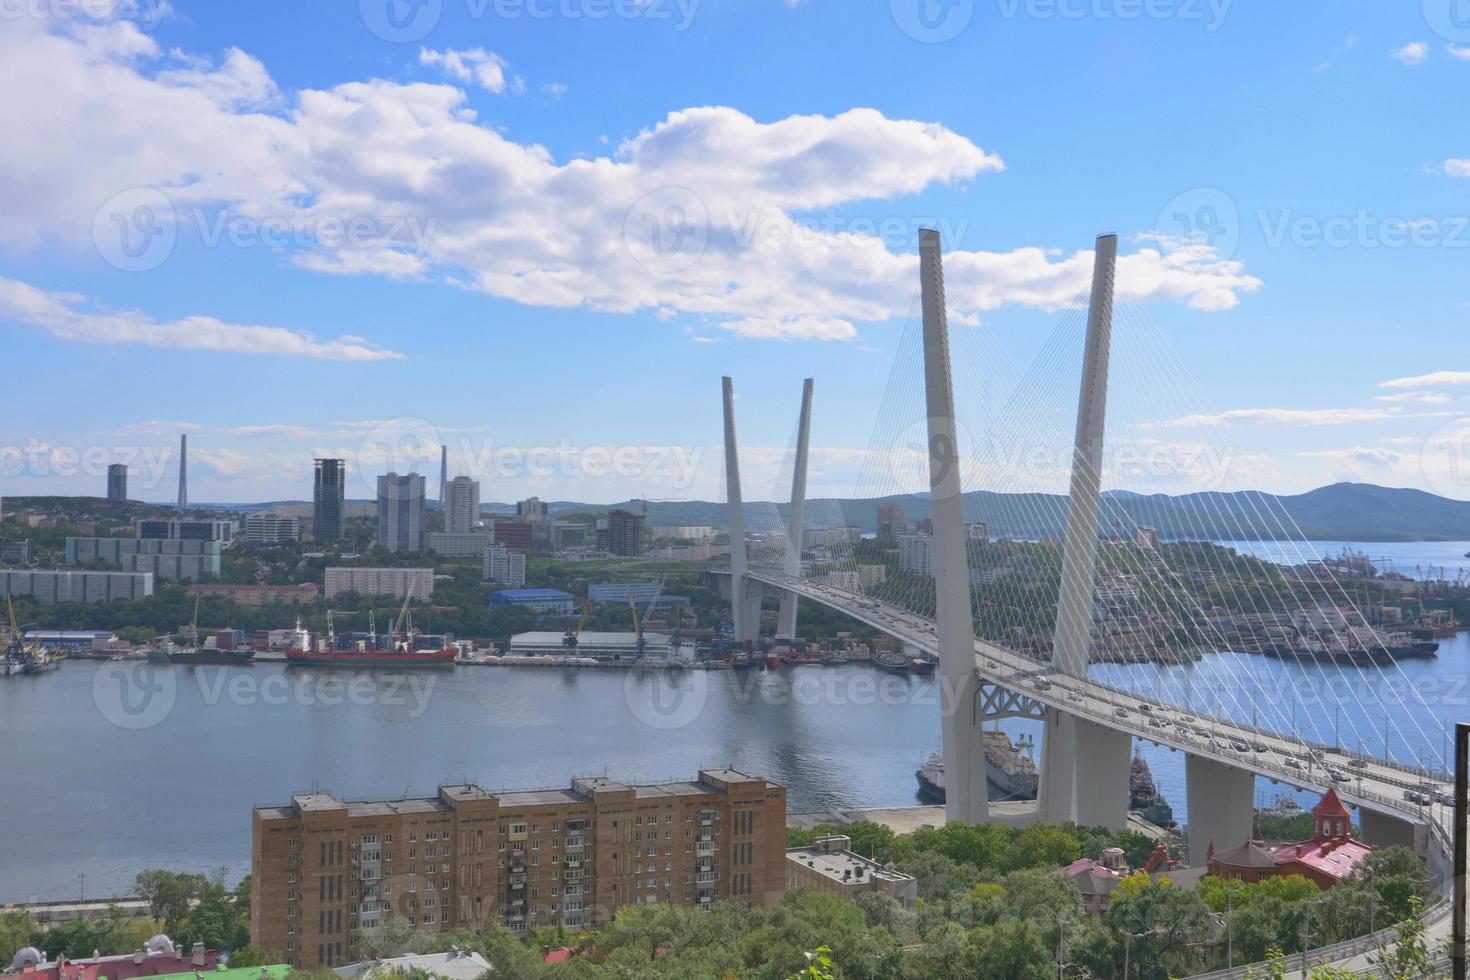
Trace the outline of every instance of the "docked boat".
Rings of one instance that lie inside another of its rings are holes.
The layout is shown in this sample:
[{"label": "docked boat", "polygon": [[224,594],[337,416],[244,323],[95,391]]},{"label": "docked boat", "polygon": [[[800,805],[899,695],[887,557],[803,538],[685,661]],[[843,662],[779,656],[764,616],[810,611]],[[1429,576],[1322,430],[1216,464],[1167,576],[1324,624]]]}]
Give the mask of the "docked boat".
[{"label": "docked boat", "polygon": [[873,664],[880,669],[888,672],[907,675],[909,671],[909,658],[900,652],[890,651],[883,651],[874,655],[872,659]]},{"label": "docked boat", "polygon": [[937,662],[926,657],[917,657],[908,660],[907,669],[909,673],[921,676],[931,676],[936,672],[937,666]]},{"label": "docked boat", "polygon": [[[1001,730],[989,730],[984,733],[988,798],[997,801],[1034,799],[1037,795],[1038,772],[1031,754],[1034,750],[1034,742],[1024,735],[1019,742],[1014,742]],[[915,772],[920,799],[932,803],[945,803],[944,759],[941,752],[936,752]]]},{"label": "docked boat", "polygon": [[59,657],[37,642],[26,642],[20,627],[17,623],[13,605],[7,595],[7,608],[9,620],[7,639],[3,654],[0,654],[0,676],[40,674],[60,668]]},{"label": "docked boat", "polygon": [[201,645],[193,644],[182,646],[168,645],[163,649],[168,663],[175,665],[191,666],[204,665],[232,666],[248,666],[254,663],[254,651],[248,648],[242,649],[222,649],[208,641]]},{"label": "docked boat", "polygon": [[413,630],[405,599],[404,607],[389,634],[380,637],[373,628],[363,639],[351,634],[337,635],[333,627],[332,615],[328,613],[328,629],[324,635],[314,636],[297,622],[292,643],[286,651],[286,659],[289,666],[329,668],[389,668],[406,669],[454,666],[459,652],[448,636],[426,646],[422,644],[423,636]]}]

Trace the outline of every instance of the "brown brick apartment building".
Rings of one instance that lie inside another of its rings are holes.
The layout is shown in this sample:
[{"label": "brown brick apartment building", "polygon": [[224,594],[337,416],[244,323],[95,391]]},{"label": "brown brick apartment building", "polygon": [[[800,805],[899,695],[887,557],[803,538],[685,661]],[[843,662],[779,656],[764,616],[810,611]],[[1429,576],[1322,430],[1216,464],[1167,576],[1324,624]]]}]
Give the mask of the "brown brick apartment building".
[{"label": "brown brick apartment building", "polygon": [[435,797],[379,802],[345,802],[327,794],[298,795],[288,806],[258,807],[253,814],[251,942],[259,948],[283,951],[289,964],[313,969],[357,960],[353,932],[396,916],[423,930],[478,929],[493,919],[524,936],[529,929],[560,923],[572,929],[606,922],[622,907],[648,902],[706,906],[720,900],[762,905],[778,901],[786,886],[786,789],[731,769],[701,770],[696,780],[633,786],[602,777],[575,779],[569,789],[492,793],[473,785],[444,786]]}]

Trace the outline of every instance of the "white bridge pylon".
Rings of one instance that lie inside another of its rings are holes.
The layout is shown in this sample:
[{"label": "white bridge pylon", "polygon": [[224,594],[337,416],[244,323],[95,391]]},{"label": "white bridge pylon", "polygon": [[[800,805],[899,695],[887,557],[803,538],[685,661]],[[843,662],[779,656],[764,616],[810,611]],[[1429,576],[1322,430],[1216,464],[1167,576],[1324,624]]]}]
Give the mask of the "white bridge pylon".
[{"label": "white bridge pylon", "polygon": [[[1057,587],[1049,666],[1033,636],[1014,643],[985,622],[985,608],[975,604],[962,485],[940,235],[925,229],[918,240],[933,575],[932,606],[922,585],[862,586],[855,570],[807,576],[801,563],[813,383],[804,384],[784,560],[750,563],[741,490],[731,381],[724,378],[725,455],[731,548],[729,592],[737,641],[750,643],[759,636],[761,596],[780,596],[779,634],[796,636],[796,604],[801,597],[836,610],[939,658],[947,818],[973,823],[1017,817],[992,813],[988,802],[984,723],[1023,716],[1044,724],[1037,819],[1121,828],[1128,823],[1131,742],[1135,738],[1185,753],[1191,864],[1202,865],[1208,846],[1233,847],[1251,838],[1255,777],[1320,793],[1333,786],[1346,802],[1363,808],[1363,837],[1373,844],[1407,843],[1428,860],[1441,881],[1449,860],[1446,813],[1415,801],[1427,773],[1420,767],[1358,751],[1348,763],[1342,741],[1326,744],[1295,723],[1259,725],[1254,713],[1212,713],[1176,703],[1162,691],[1139,692],[1106,676],[1107,651],[1095,647],[1099,558],[1107,499],[1101,495],[1118,239],[1110,234],[1097,238],[1058,581],[1033,580]],[[1228,642],[1206,621],[1198,646],[1223,652]],[[1193,605],[1182,605],[1186,627],[1204,615]],[[1159,581],[1173,589],[1174,575],[1166,569]],[[1350,779],[1336,767],[1352,766]],[[1107,561],[1121,561],[1115,547]]]},{"label": "white bridge pylon", "polygon": [[[753,643],[759,636],[760,614],[765,586],[750,578],[743,496],[740,477],[732,379],[727,376],[722,379],[725,469],[731,559],[730,597],[735,641],[742,646]],[[783,571],[790,578],[800,578],[800,560],[804,533],[804,509],[806,492],[814,379],[807,378],[803,384]],[[799,596],[795,591],[777,590],[780,597],[777,636],[795,637]]]}]

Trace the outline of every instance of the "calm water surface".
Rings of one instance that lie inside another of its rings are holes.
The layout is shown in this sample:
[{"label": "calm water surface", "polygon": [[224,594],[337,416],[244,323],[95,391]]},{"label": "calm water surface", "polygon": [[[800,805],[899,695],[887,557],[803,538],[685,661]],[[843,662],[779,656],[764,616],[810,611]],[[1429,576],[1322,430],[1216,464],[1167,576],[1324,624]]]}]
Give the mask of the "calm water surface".
[{"label": "calm water surface", "polygon": [[[411,686],[390,675],[288,671],[282,666],[170,668],[139,674],[146,665],[69,662],[49,676],[0,679],[0,734],[5,740],[0,820],[0,901],[78,896],[83,872],[89,897],[127,892],[137,870],[154,866],[196,871],[224,865],[235,876],[248,871],[251,809],[317,787],[354,799],[432,793],[440,782],[474,781],[495,789],[563,786],[575,775],[606,773],[628,780],[686,779],[702,767],[731,765],[786,784],[794,810],[916,803],[914,769],[940,744],[936,683],[877,673],[866,667],[784,669],[778,673],[689,672],[674,676],[607,670],[470,668],[414,674]],[[1187,668],[1095,666],[1098,678],[1195,708],[1250,719],[1243,691],[1259,689],[1284,726],[1288,701],[1297,700],[1296,725],[1331,742],[1335,725],[1348,748],[1384,749],[1402,760],[1438,755],[1444,745],[1434,721],[1469,720],[1470,633],[1445,642],[1438,660],[1405,663],[1397,670],[1346,671],[1222,653]],[[1141,743],[1160,788],[1186,822],[1183,755]],[[1259,782],[1257,801],[1268,802],[1284,789]],[[1011,721],[1006,729],[1040,736],[1039,725]],[[1419,708],[1411,685],[1429,705]]]}]

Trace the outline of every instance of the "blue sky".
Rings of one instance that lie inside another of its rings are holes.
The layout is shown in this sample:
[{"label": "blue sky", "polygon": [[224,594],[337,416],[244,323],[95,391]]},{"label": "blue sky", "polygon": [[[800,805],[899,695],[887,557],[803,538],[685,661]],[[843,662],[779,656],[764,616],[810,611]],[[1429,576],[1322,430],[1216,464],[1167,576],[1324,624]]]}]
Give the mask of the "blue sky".
[{"label": "blue sky", "polygon": [[[1470,356],[1467,352],[1470,134],[1454,111],[1470,89],[1470,34],[1444,2],[1124,0],[666,0],[453,0],[222,4],[155,0],[87,5],[31,0],[4,7],[0,67],[0,127],[16,136],[0,152],[0,358],[11,364],[0,432],[0,493],[100,493],[103,457],[134,460],[134,496],[168,499],[177,433],[191,432],[191,498],[224,501],[308,496],[312,455],[346,453],[369,476],[442,439],[488,498],[717,497],[720,375],[736,377],[750,497],[776,491],[803,376],[817,378],[814,494],[879,489],[860,474],[910,304],[917,228],[937,223],[945,232],[957,346],[983,332],[1009,363],[959,385],[994,386],[1028,368],[1085,282],[1097,232],[1121,235],[1120,289],[1154,321],[1199,397],[1154,392],[1147,364],[1119,364],[1118,439],[1135,438],[1170,460],[1225,446],[1231,469],[1186,467],[1154,482],[1164,490],[1245,485],[1290,492],[1348,478],[1470,497]],[[921,3],[939,36],[916,25]]]}]

